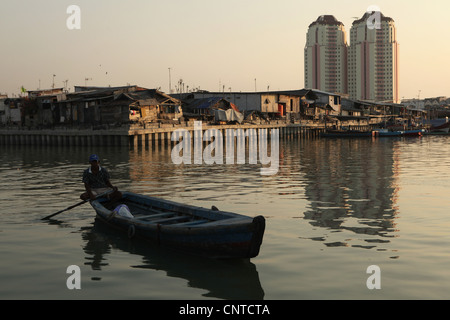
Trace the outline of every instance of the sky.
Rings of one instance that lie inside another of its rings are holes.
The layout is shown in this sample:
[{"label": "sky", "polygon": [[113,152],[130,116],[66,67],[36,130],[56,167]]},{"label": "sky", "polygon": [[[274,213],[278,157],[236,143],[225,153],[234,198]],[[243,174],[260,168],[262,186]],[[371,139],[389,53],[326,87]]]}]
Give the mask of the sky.
[{"label": "sky", "polygon": [[[169,84],[174,92],[181,78],[185,91],[195,89],[214,91],[243,91],[287,90],[304,88],[304,49],[308,26],[321,15],[331,14],[344,23],[348,36],[353,20],[362,17],[370,6],[378,6],[384,15],[394,19],[400,48],[400,98],[424,98],[450,95],[450,43],[448,34],[450,30],[450,0],[421,1],[413,0],[372,0],[368,1],[346,0],[319,0],[311,1],[289,0],[129,0],[125,1],[111,0],[0,0],[0,93],[18,96],[21,87],[30,90],[64,87],[66,82],[70,92],[76,86],[120,86],[130,84],[169,92]],[[80,7],[80,29],[68,29],[66,20],[73,21],[73,12],[66,13],[70,4]]]}]

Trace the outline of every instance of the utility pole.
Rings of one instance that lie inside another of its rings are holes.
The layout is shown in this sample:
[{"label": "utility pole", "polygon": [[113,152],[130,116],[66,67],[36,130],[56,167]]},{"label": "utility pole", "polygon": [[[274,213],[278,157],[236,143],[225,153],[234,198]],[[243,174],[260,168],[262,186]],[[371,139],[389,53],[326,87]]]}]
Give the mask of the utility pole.
[{"label": "utility pole", "polygon": [[53,90],[55,86],[54,81],[56,75],[54,73],[53,75],[52,88]]},{"label": "utility pole", "polygon": [[170,67],[168,68],[169,72],[169,93],[170,95],[172,91],[171,90],[171,68]]}]

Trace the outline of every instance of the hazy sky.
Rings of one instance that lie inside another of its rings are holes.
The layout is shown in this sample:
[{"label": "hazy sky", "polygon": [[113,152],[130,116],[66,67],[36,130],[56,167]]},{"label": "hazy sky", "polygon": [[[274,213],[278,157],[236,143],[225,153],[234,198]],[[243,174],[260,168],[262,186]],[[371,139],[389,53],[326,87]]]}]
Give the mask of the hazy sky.
[{"label": "hazy sky", "polygon": [[[321,15],[331,14],[344,23],[347,34],[355,17],[360,18],[371,4],[378,6],[383,14],[395,20],[400,51],[400,97],[410,98],[419,97],[450,96],[450,1],[444,0],[379,0],[367,1],[345,0],[317,0],[311,1],[289,0],[129,0],[125,1],[107,0],[50,0],[34,1],[0,0],[0,93],[18,94],[22,85],[28,90],[51,88],[54,74],[55,87],[63,87],[66,79],[71,92],[76,85],[118,86],[132,84],[169,91],[169,67],[173,91],[179,79],[183,79],[185,87],[216,91],[223,88],[227,91],[255,91],[255,80],[257,90],[278,90],[299,89],[304,87],[304,49],[308,25]],[[70,5],[78,5],[81,10],[81,30],[69,30],[65,24],[70,15],[66,11]]]}]

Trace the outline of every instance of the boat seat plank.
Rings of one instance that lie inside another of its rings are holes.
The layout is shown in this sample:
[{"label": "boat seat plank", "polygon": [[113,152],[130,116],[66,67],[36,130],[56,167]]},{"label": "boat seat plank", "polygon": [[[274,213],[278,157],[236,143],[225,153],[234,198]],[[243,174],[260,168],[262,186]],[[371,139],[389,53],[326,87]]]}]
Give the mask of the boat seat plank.
[{"label": "boat seat plank", "polygon": [[172,211],[164,211],[148,207],[146,208],[141,208],[145,211],[142,211],[148,214],[153,212],[154,215],[161,214],[168,214],[166,213],[173,214],[179,214],[178,212]]},{"label": "boat seat plank", "polygon": [[143,210],[143,212],[153,212],[158,213],[171,212],[173,211],[164,211],[154,208],[150,206],[134,202],[127,200],[123,202],[131,209],[138,209],[139,211]]},{"label": "boat seat plank", "polygon": [[190,219],[190,217],[186,216],[175,216],[177,217],[173,217],[164,219],[150,220],[149,223],[156,224],[166,223],[169,222],[177,220],[181,220]]},{"label": "boat seat plank", "polygon": [[174,226],[187,226],[191,225],[202,224],[209,221],[210,220],[206,220],[200,219],[202,220],[196,220],[192,221],[184,222],[173,224],[171,225]]},{"label": "boat seat plank", "polygon": [[144,220],[148,219],[157,218],[173,216],[176,213],[171,212],[167,212],[165,213],[155,214],[140,216],[135,216],[135,219]]},{"label": "boat seat plank", "polygon": [[245,223],[252,220],[250,217],[236,217],[238,218],[223,219],[215,221],[209,221],[204,225],[210,226],[229,225],[236,224]]}]

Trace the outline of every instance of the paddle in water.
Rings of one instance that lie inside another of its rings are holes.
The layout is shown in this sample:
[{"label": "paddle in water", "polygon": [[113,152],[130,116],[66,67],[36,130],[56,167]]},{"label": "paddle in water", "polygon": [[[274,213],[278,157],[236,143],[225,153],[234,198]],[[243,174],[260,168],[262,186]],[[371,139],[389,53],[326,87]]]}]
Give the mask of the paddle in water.
[{"label": "paddle in water", "polygon": [[[64,209],[52,214],[45,217],[40,220],[47,220],[54,216],[55,216],[61,213],[69,210],[76,207],[81,205],[89,201],[91,199],[86,199],[76,204]],[[96,198],[99,198],[108,194],[114,191],[112,190],[111,190],[97,196]]]}]

